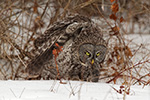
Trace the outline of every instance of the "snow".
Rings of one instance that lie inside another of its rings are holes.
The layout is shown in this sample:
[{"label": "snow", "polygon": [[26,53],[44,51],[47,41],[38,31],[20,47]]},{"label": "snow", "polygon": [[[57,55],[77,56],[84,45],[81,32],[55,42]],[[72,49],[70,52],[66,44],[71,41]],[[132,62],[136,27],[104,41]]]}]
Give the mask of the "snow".
[{"label": "snow", "polygon": [[[8,80],[10,81],[0,81],[0,100],[123,100],[123,94],[120,94],[115,91],[112,87],[119,89],[119,88],[121,86],[117,85],[102,83],[95,83],[76,81],[67,81],[67,84],[60,84],[59,81],[50,80],[48,81],[12,81]],[[150,86],[145,86],[143,89],[142,86],[134,85],[135,86],[131,86],[131,91],[129,95],[127,95],[126,100],[150,100]]]},{"label": "snow", "polygon": [[130,40],[133,40],[135,43],[140,44],[149,44],[150,42],[150,34],[141,35],[139,34],[129,34],[131,35],[127,35],[124,37]]}]

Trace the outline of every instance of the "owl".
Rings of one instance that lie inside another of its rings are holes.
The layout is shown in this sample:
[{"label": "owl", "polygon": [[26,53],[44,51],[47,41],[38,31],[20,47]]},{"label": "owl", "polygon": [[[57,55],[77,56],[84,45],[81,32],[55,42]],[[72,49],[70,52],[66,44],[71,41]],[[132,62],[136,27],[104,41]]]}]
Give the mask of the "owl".
[{"label": "owl", "polygon": [[[51,26],[48,27],[44,34],[40,36],[34,41],[34,45],[36,49],[37,55],[31,60],[27,66],[27,72],[28,72],[30,76],[37,76],[41,78],[39,79],[46,79],[44,80],[53,79],[57,79],[76,80],[89,81],[94,82],[98,82],[100,74],[101,63],[103,62],[107,51],[107,48],[105,40],[103,39],[103,35],[101,29],[89,18],[84,16],[78,15],[74,15],[76,16],[71,16],[57,22]],[[61,46],[61,50],[62,49],[59,53],[57,57],[53,54],[54,49],[55,50],[59,50]]]}]

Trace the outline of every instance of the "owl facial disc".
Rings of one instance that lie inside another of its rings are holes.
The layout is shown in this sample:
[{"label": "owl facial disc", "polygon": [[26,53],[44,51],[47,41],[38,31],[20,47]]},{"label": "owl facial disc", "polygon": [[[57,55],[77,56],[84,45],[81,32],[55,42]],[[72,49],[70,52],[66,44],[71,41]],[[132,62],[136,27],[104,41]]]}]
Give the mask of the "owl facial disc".
[{"label": "owl facial disc", "polygon": [[84,43],[86,44],[83,44],[79,47],[78,52],[80,61],[82,65],[87,66],[97,66],[98,65],[104,60],[107,48],[106,50],[106,47],[103,45],[97,45],[89,43]]}]

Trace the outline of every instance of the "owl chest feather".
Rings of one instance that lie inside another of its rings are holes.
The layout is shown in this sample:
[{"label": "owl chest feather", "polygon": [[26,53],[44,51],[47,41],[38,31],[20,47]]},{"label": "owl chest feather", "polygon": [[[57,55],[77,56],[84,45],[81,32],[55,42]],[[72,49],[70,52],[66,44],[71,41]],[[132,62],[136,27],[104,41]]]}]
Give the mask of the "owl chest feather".
[{"label": "owl chest feather", "polygon": [[[73,40],[71,39],[68,41],[67,42],[63,47],[62,51],[61,51],[56,59],[58,66],[58,67],[60,71],[60,73],[64,73],[63,74],[67,72],[67,71],[70,67],[71,61],[71,56],[72,58],[71,53],[71,49]],[[53,57],[53,65],[56,66],[54,59]]]}]

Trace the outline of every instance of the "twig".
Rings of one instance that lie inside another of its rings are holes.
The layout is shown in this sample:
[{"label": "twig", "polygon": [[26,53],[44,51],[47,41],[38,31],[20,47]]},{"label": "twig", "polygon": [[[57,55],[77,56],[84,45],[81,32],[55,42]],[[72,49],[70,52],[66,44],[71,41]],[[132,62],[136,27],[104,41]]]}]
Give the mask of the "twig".
[{"label": "twig", "polygon": [[17,98],[17,97],[11,88],[10,89],[10,90],[16,98]]},{"label": "twig", "polygon": [[120,75],[124,72],[133,68],[134,68],[134,67],[147,62],[150,63],[150,59],[145,61],[141,62],[136,63],[138,64],[133,65],[133,67],[130,67],[125,69],[116,75],[115,77],[105,83],[109,83],[114,80],[118,78],[119,76],[120,78]]},{"label": "twig", "polygon": [[70,81],[69,80],[69,85],[71,89],[71,94],[75,95],[74,91],[71,85]]},{"label": "twig", "polygon": [[41,15],[41,19],[42,19],[45,13],[48,6],[50,2],[50,0],[47,1],[49,2],[47,2],[42,14]]},{"label": "twig", "polygon": [[24,88],[21,93],[19,97],[20,99],[22,95],[25,89],[26,88]]}]

